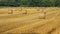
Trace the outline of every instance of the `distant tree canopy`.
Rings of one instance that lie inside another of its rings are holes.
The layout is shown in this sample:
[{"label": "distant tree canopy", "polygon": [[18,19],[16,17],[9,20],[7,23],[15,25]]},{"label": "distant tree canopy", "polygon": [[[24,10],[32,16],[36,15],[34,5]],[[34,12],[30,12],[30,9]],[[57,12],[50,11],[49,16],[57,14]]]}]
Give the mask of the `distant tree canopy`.
[{"label": "distant tree canopy", "polygon": [[34,7],[59,7],[60,5],[60,0],[0,0],[0,6],[21,6]]}]

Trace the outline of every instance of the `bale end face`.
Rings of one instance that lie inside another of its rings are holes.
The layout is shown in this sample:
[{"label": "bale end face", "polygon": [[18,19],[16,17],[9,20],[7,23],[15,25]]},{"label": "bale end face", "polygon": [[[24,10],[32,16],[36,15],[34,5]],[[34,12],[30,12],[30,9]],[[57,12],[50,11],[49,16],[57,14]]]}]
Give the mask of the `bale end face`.
[{"label": "bale end face", "polygon": [[9,14],[13,14],[13,10],[9,11],[8,15]]},{"label": "bale end face", "polygon": [[27,11],[22,11],[22,14],[27,14]]},{"label": "bale end face", "polygon": [[46,19],[46,14],[44,13],[40,13],[39,15],[39,19]]}]

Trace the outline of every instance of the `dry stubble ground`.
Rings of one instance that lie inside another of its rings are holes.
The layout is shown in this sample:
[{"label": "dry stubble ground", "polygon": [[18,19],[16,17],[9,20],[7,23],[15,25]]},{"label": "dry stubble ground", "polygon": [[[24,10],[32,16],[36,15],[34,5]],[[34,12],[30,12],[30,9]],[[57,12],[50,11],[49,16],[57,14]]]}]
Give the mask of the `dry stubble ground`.
[{"label": "dry stubble ground", "polygon": [[[41,8],[43,7],[37,8],[39,7],[32,8],[34,7],[17,7],[13,8],[7,7],[9,8],[0,8],[0,34],[60,34],[60,8],[56,7],[49,7],[45,8],[47,7],[43,8],[45,7]],[[46,12],[46,14],[43,13]],[[13,11],[12,13],[10,12]],[[27,12],[27,13],[26,14],[26,12]],[[45,17],[45,18],[44,19],[44,17]]]}]

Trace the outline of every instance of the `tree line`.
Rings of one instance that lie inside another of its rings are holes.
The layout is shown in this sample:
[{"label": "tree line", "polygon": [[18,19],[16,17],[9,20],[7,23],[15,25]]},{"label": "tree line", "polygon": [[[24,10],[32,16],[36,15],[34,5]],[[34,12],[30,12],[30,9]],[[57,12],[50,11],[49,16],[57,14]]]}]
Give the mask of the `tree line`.
[{"label": "tree line", "polygon": [[0,0],[0,6],[18,6],[16,7],[20,6],[31,7],[60,7],[60,0]]}]

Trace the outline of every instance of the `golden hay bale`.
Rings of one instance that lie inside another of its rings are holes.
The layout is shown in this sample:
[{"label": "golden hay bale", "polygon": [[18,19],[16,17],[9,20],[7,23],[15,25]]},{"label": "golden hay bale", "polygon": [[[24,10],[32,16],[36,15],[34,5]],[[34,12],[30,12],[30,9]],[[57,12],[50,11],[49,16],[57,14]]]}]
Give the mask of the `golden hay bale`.
[{"label": "golden hay bale", "polygon": [[39,15],[39,19],[45,19],[46,17],[46,13],[45,12],[41,12]]},{"label": "golden hay bale", "polygon": [[13,14],[13,10],[11,10],[13,9],[9,10],[8,14]]},{"label": "golden hay bale", "polygon": [[21,13],[23,14],[27,14],[27,10],[23,10]]}]

